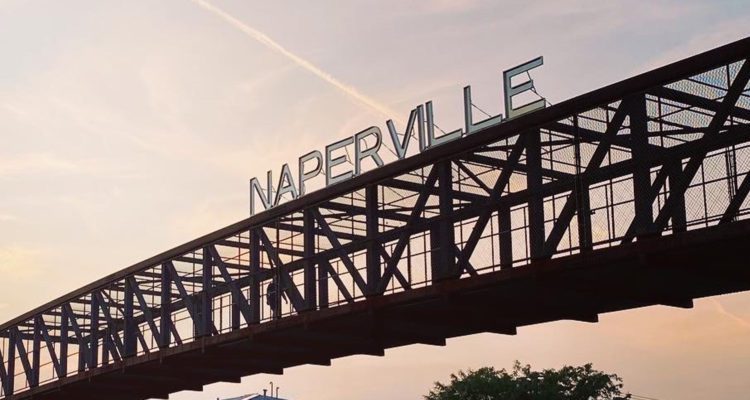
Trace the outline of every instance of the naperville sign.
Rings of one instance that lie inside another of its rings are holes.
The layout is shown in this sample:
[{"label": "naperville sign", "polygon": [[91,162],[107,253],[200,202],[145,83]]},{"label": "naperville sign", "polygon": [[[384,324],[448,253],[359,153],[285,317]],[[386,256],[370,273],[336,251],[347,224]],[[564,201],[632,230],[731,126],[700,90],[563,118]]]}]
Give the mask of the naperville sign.
[{"label": "naperville sign", "polygon": [[[306,194],[305,184],[322,173],[325,175],[326,187],[362,174],[362,162],[370,157],[377,167],[385,165],[379,153],[383,142],[383,135],[378,127],[374,126],[326,146],[324,152],[314,150],[298,158],[298,187],[288,164],[284,164],[275,190],[272,171],[267,171],[266,186],[264,190],[257,178],[250,179],[250,214],[254,216],[256,196],[260,200],[265,210],[279,205],[285,198],[295,199]],[[410,113],[402,140],[391,119],[386,122],[390,139],[398,159],[405,158],[416,125],[420,152],[435,146],[444,144],[506,120],[545,107],[545,99],[537,100],[517,107],[513,107],[513,97],[535,89],[531,78],[515,85],[511,84],[511,79],[543,64],[543,58],[539,57],[505,71],[503,75],[505,119],[502,114],[475,122],[472,115],[471,86],[464,87],[464,111],[465,127],[461,129],[435,136],[433,106],[431,101],[416,107]],[[354,147],[353,166],[347,169],[344,165],[347,161],[346,150],[350,146]]]}]

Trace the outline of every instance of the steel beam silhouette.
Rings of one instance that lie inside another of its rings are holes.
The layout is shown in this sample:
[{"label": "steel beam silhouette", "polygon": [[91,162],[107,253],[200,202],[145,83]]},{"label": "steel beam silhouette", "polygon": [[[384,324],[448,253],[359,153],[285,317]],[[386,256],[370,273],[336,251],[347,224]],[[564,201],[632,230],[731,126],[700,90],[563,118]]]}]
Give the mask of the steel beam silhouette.
[{"label": "steel beam silhouette", "polygon": [[[164,398],[178,390],[200,390],[202,385],[218,381],[237,382],[244,374],[281,373],[284,368],[307,363],[328,365],[333,358],[354,354],[382,355],[385,348],[416,343],[444,345],[447,337],[483,332],[514,334],[519,326],[563,319],[596,322],[600,313],[658,304],[689,308],[694,298],[750,289],[750,270],[743,265],[750,232],[750,93],[750,38],[724,46],[480,131],[282,205],[154,257],[73,292],[0,325],[0,399],[113,398],[126,399]],[[268,294],[269,283],[275,282],[283,296]]]}]

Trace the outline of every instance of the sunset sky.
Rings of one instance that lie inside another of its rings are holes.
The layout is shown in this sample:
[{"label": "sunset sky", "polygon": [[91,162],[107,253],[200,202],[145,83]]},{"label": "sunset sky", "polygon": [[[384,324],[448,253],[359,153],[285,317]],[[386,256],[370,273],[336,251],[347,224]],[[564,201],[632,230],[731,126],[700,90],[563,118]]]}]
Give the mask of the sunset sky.
[{"label": "sunset sky", "polygon": [[[248,179],[297,160],[299,156],[375,124],[384,130],[387,117],[403,120],[414,106],[432,99],[439,111],[438,124],[446,130],[462,127],[462,87],[472,84],[475,103],[488,112],[501,112],[501,71],[542,54],[545,64],[532,72],[538,91],[554,103],[665,64],[750,35],[750,9],[746,1],[595,1],[385,0],[318,1],[166,0],[154,1],[0,0],[0,323],[92,281],[248,216]],[[252,376],[238,384],[209,385],[203,393],[185,392],[171,397],[178,400],[216,399],[262,390],[272,380],[281,387],[280,396],[294,400],[353,399],[416,399],[428,392],[434,380],[446,380],[452,371],[483,366],[510,367],[516,359],[542,369],[592,361],[595,367],[622,375],[629,391],[661,400],[735,399],[748,397],[750,358],[750,293],[699,300],[692,311],[657,307],[600,316],[600,324],[561,322],[519,329],[517,337],[478,335],[449,340],[446,347],[413,346],[386,351],[386,357],[357,356],[334,360],[332,367],[308,366],[290,369],[282,376]]]}]

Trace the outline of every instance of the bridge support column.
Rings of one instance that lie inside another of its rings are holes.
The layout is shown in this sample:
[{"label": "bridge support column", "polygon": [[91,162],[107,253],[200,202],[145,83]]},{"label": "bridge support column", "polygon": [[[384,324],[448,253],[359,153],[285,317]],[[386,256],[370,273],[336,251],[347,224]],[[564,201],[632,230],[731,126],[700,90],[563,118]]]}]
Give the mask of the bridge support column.
[{"label": "bridge support column", "polygon": [[251,324],[256,324],[260,322],[261,309],[260,296],[260,278],[261,266],[260,257],[261,253],[260,244],[260,237],[255,229],[263,229],[261,228],[250,229],[249,235],[250,237],[249,243],[250,249],[250,272],[249,295],[248,300],[250,308],[251,320],[247,322]]},{"label": "bridge support column", "polygon": [[231,301],[230,312],[230,330],[236,330],[240,329],[241,323],[241,308],[243,307],[242,302],[247,300],[237,293],[232,290],[230,296]]},{"label": "bridge support column", "polygon": [[318,291],[318,305],[320,309],[328,308],[329,304],[329,300],[328,285],[329,274],[327,270],[322,263],[319,263],[317,267]]},{"label": "bridge support column", "polygon": [[31,379],[29,383],[29,387],[38,387],[40,382],[41,356],[42,325],[42,316],[36,316],[34,323],[34,329],[32,349],[32,364]]},{"label": "bridge support column", "polygon": [[544,198],[540,192],[543,182],[542,177],[541,138],[539,129],[533,129],[522,134],[526,139],[526,162],[528,170],[527,175],[527,188],[531,194],[529,199],[528,208],[528,222],[529,252],[531,259],[539,259],[544,257],[545,230],[544,221]]},{"label": "bridge support column", "polygon": [[438,184],[439,206],[440,214],[436,224],[430,231],[432,280],[437,281],[453,278],[460,276],[457,266],[455,254],[455,233],[452,219],[453,207],[453,190],[452,167],[450,161],[443,161],[436,164],[433,168],[437,168],[438,178]]},{"label": "bridge support column", "polygon": [[160,320],[160,334],[161,338],[160,343],[160,348],[167,348],[170,346],[171,338],[171,331],[172,327],[171,314],[172,288],[172,284],[169,269],[164,263],[161,268],[161,299],[160,303],[161,307]]},{"label": "bridge support column", "polygon": [[498,217],[497,215],[498,223],[499,253],[501,269],[511,268],[513,260],[512,243],[512,230],[510,206],[504,205],[498,209]]},{"label": "bridge support column", "polygon": [[107,327],[103,336],[102,337],[102,363],[101,361],[102,366],[109,364],[110,360],[110,352],[112,349],[113,345],[112,341],[110,337],[110,331],[109,327]]},{"label": "bridge support column", "polygon": [[675,190],[679,187],[682,176],[682,162],[679,158],[671,161],[664,167],[668,169],[670,192],[670,196],[674,196],[675,201],[673,204],[673,208],[670,213],[671,216],[672,228],[674,232],[684,232],[687,228],[687,221],[685,201],[685,191]]},{"label": "bridge support column", "polygon": [[202,281],[202,292],[200,296],[199,308],[199,321],[196,321],[198,325],[196,330],[197,336],[207,336],[211,335],[212,315],[212,297],[211,293],[213,280],[213,261],[208,247],[204,247],[203,250]]},{"label": "bridge support column", "polygon": [[85,371],[86,367],[89,363],[90,357],[90,346],[86,342],[81,332],[80,326],[78,324],[75,319],[75,314],[69,304],[64,307],[64,318],[69,319],[76,335],[77,340],[76,343],[78,351],[78,372],[80,373]]},{"label": "bridge support column", "polygon": [[574,122],[575,164],[576,168],[575,185],[576,212],[578,232],[579,247],[582,252],[592,250],[592,237],[591,214],[589,190],[589,185],[587,176],[582,169],[581,151],[580,146],[581,140],[580,136],[578,114],[573,117]]},{"label": "bridge support column", "polygon": [[634,222],[636,237],[648,236],[654,233],[653,214],[653,196],[651,196],[650,155],[648,148],[649,142],[648,134],[646,100],[644,93],[622,101],[620,107],[628,106],[630,116],[632,144],[632,157],[635,163],[633,172],[634,200],[635,209]]},{"label": "bridge support column", "polygon": [[68,364],[68,348],[69,322],[67,316],[67,314],[62,307],[61,309],[60,332],[59,361],[60,365],[59,377],[63,377],[67,376]]},{"label": "bridge support column", "polygon": [[305,310],[315,310],[317,306],[316,290],[317,286],[316,265],[314,258],[316,252],[315,239],[315,217],[313,211],[308,209],[303,211],[303,249],[305,261],[303,266],[304,272],[304,288]]},{"label": "bridge support column", "polygon": [[366,235],[368,241],[366,259],[367,296],[371,296],[377,294],[377,288],[382,275],[379,248],[380,244],[376,241],[379,234],[379,209],[378,188],[376,185],[366,186],[365,193],[365,202]]},{"label": "bridge support column", "polygon": [[8,362],[7,372],[6,397],[13,394],[15,387],[14,383],[15,379],[15,370],[16,348],[16,335],[15,331],[11,329],[9,332],[8,349],[7,357],[8,357],[7,364]]},{"label": "bridge support column", "polygon": [[99,336],[99,318],[100,308],[98,296],[92,294],[90,304],[90,331],[89,338],[90,342],[89,349],[89,359],[90,361],[89,368],[96,368],[99,363],[99,346],[98,342]]},{"label": "bridge support column", "polygon": [[123,314],[124,322],[124,352],[123,357],[127,357],[134,356],[137,352],[136,331],[137,327],[134,321],[133,309],[134,307],[134,289],[131,285],[137,285],[137,281],[134,279],[125,281],[124,298],[124,310]]},{"label": "bridge support column", "polygon": [[240,328],[241,322],[241,308],[242,296],[238,296],[233,290],[230,296],[231,301],[230,312],[230,326],[231,330],[236,330]]}]

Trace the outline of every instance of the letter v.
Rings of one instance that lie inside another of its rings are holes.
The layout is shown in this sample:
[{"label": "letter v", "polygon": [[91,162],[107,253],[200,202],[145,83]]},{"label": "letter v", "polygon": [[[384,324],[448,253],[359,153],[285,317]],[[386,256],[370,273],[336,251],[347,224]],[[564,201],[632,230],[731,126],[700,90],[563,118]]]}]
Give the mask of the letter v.
[{"label": "letter v", "polygon": [[413,133],[415,121],[416,119],[418,137],[420,144],[420,150],[423,150],[424,146],[423,131],[424,122],[423,105],[420,105],[411,111],[404,135],[403,139],[399,141],[399,135],[392,120],[387,120],[387,125],[394,147],[396,150],[398,158],[401,159],[405,158],[409,146],[410,138]]}]

